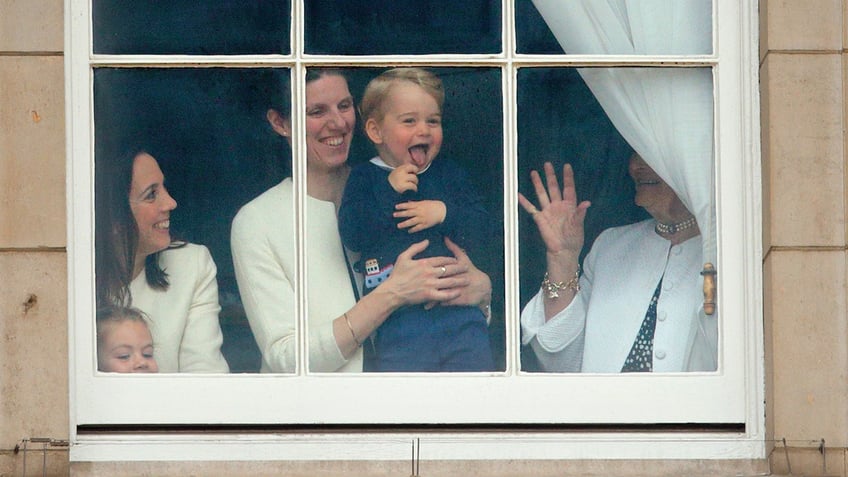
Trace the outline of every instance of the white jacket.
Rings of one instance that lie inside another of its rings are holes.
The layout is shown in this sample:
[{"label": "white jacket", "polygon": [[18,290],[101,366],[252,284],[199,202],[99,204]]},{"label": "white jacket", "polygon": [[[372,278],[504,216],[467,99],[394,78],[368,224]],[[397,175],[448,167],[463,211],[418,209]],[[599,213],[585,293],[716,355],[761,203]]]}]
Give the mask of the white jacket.
[{"label": "white jacket", "polygon": [[[295,268],[293,186],[291,179],[286,179],[242,207],[234,219],[231,234],[231,247],[238,286],[248,320],[262,355],[261,372],[290,373],[296,370]],[[336,212],[333,203],[308,197],[306,208],[307,261],[308,351],[310,370],[316,372],[362,372],[362,354],[360,350],[348,360],[344,358],[335,340],[331,322],[355,305],[355,300],[338,231]]]},{"label": "white jacket", "polygon": [[145,312],[151,320],[149,325],[154,344],[154,355],[160,372],[229,373],[229,368],[221,352],[223,337],[219,322],[220,309],[216,276],[216,267],[207,248],[197,244],[187,244],[183,247],[164,250],[160,255],[160,265],[167,274],[169,285],[168,290],[156,290],[148,286],[144,270],[131,282],[130,289],[133,306]]},{"label": "white jacket", "polygon": [[605,230],[598,238],[584,261],[584,272],[580,280],[581,289],[571,304],[545,323],[543,298],[539,293],[524,307],[521,318],[523,344],[531,344],[545,371],[561,372],[616,373],[620,371],[640,328],[657,284],[662,276],[663,284],[657,307],[657,318],[653,349],[653,372],[710,371],[716,370],[717,338],[717,315],[707,316],[703,313],[702,267],[702,245],[700,235],[676,246],[654,233],[655,220]]}]

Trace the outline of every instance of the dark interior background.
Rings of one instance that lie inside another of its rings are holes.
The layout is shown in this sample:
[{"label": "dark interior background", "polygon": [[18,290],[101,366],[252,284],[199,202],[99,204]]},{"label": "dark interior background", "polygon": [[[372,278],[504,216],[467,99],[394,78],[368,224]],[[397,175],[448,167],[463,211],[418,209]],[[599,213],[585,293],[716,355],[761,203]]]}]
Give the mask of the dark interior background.
[{"label": "dark interior background", "polygon": [[267,54],[290,54],[290,16],[291,8],[289,0],[169,0],[165,1],[145,0],[92,0],[93,52],[100,54],[183,54],[206,55]]},{"label": "dark interior background", "polygon": [[[94,75],[95,161],[106,161],[134,146],[143,145],[161,164],[170,192],[180,205],[171,216],[174,235],[209,247],[218,267],[225,355],[234,372],[256,372],[259,367],[259,354],[241,308],[229,247],[230,222],[241,206],[290,174],[290,148],[266,123],[265,117],[272,91],[285,88],[288,69],[244,68],[96,68]],[[574,68],[524,68],[518,74],[518,158],[519,182],[519,190],[533,198],[528,172],[551,160],[559,172],[564,162],[573,164],[580,198],[593,201],[587,219],[586,253],[599,232],[608,227],[632,222],[644,216],[632,203],[633,188],[626,172],[630,149],[613,127]],[[94,2],[96,52],[112,53],[262,54],[288,51],[288,2],[173,2],[166,7],[161,2],[100,2]],[[500,2],[482,0],[467,2],[308,2],[307,43],[314,50],[348,54],[371,53],[418,54],[433,51],[480,52],[500,51]],[[484,198],[499,230],[503,230],[503,125],[501,71],[497,68],[433,68],[444,82],[447,93],[444,115],[445,141],[440,157],[450,158],[466,168]],[[521,305],[537,292],[544,270],[544,250],[530,218],[522,212],[519,219]],[[518,50],[528,53],[563,53],[529,0],[516,1]],[[492,260],[480,265],[492,276],[495,297],[492,336],[500,364],[504,362],[503,237],[497,234],[487,246]],[[381,70],[373,68],[352,68],[345,70],[354,96],[358,101],[366,83]],[[375,150],[358,130],[350,157],[351,164],[369,159]],[[398,5],[419,6],[430,5],[417,30],[411,18],[400,14]],[[531,353],[523,353],[523,370],[537,370]]]}]

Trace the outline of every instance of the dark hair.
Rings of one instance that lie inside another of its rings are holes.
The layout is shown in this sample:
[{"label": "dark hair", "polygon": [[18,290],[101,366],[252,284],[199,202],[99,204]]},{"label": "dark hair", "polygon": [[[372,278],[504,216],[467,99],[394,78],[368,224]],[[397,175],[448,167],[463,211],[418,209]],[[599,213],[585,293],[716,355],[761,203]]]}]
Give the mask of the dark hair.
[{"label": "dark hair", "polygon": [[[275,87],[268,92],[268,96],[270,103],[269,107],[274,109],[283,117],[291,119],[292,104],[291,101],[291,86],[288,71],[284,74],[275,71],[273,74],[275,75],[273,83]],[[341,69],[333,68],[308,68],[306,72],[305,80],[307,84],[327,76],[339,76],[347,81],[347,77]]]},{"label": "dark hair", "polygon": [[[130,305],[132,301],[129,287],[134,269],[139,237],[139,231],[129,203],[129,195],[132,183],[133,167],[135,158],[146,153],[145,149],[133,148],[123,154],[95,161],[95,270],[97,307],[113,305]],[[160,252],[146,256],[145,269],[147,282],[153,289],[166,290],[169,285],[165,271],[159,266],[159,256]]]}]

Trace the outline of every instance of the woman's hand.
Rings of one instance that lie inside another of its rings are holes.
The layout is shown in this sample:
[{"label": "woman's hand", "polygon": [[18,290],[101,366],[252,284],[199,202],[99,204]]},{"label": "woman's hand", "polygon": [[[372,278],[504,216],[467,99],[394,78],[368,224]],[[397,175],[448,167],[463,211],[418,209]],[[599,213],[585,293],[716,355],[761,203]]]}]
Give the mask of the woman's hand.
[{"label": "woman's hand", "polygon": [[418,259],[413,258],[427,248],[429,241],[425,240],[414,244],[398,256],[391,274],[387,280],[367,296],[377,293],[386,294],[391,297],[395,307],[431,302],[448,302],[461,296],[461,289],[469,285],[469,278],[466,273],[468,269],[467,264],[462,264],[454,257],[433,257]]},{"label": "woman's hand", "polygon": [[547,254],[556,256],[564,253],[575,256],[579,254],[582,248],[584,240],[584,219],[591,202],[585,201],[577,203],[573,171],[569,164],[563,165],[563,186],[561,191],[551,162],[546,162],[544,166],[547,188],[543,185],[540,175],[537,171],[531,171],[531,178],[540,206],[538,210],[526,197],[519,193],[518,197],[520,205],[533,217],[547,250]]},{"label": "woman's hand", "polygon": [[[464,275],[467,279],[467,283],[457,288],[461,293],[454,299],[442,302],[441,305],[458,306],[479,306],[488,317],[492,291],[491,281],[487,274],[483,272],[476,267],[462,248],[446,237],[445,244],[455,257],[459,266],[454,276]],[[427,306],[428,309],[437,303],[429,303]]]},{"label": "woman's hand", "polygon": [[[333,332],[339,349],[344,357],[349,358],[354,354],[362,342],[396,310],[407,305],[426,303],[449,303],[455,300],[459,303],[463,300],[475,300],[474,296],[481,293],[480,289],[488,288],[490,296],[490,284],[485,287],[481,286],[479,277],[472,279],[469,273],[470,263],[466,256],[462,263],[455,257],[434,257],[418,259],[413,258],[427,248],[429,242],[425,240],[414,244],[398,256],[389,278],[370,293],[364,296],[348,311],[333,321]],[[483,274],[487,284],[489,278]]]},{"label": "woman's hand", "polygon": [[[521,205],[533,217],[546,247],[546,262],[547,278],[554,283],[566,282],[579,274],[578,258],[584,242],[584,219],[591,202],[585,201],[577,203],[573,171],[569,164],[563,165],[563,187],[561,191],[551,162],[546,162],[544,166],[547,186],[546,190],[537,171],[531,171],[531,179],[542,210],[538,209],[520,193],[518,198]],[[545,304],[545,316],[546,322],[570,304],[576,295],[577,289],[569,287],[556,293],[542,293]]]}]

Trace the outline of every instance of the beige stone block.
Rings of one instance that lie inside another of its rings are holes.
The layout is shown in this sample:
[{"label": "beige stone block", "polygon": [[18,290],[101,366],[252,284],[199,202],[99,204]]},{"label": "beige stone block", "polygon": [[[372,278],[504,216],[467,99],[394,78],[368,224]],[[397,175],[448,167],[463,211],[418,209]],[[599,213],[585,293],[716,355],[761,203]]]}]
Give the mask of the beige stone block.
[{"label": "beige stone block", "polygon": [[66,254],[58,252],[0,252],[0,275],[3,285],[0,289],[0,448],[11,449],[24,438],[41,437],[66,440],[69,434],[68,349]]},{"label": "beige stone block", "polygon": [[29,443],[27,449],[23,451],[23,446],[16,452],[10,450],[0,454],[0,477],[12,477],[25,476],[29,477],[42,476],[55,477],[66,476],[70,473],[68,447],[49,446],[45,452],[41,443]]},{"label": "beige stone block", "polygon": [[64,34],[63,0],[1,0],[0,5],[0,51],[19,52],[59,52],[63,51]]},{"label": "beige stone block", "polygon": [[771,236],[771,161],[769,144],[771,131],[769,127],[770,107],[770,98],[769,79],[770,71],[769,67],[770,61],[763,62],[760,68],[760,113],[761,123],[760,127],[761,141],[761,164],[762,172],[761,176],[762,184],[762,214],[763,254],[767,254],[772,245]]},{"label": "beige stone block", "polygon": [[817,246],[845,246],[845,189],[843,147],[843,72],[841,55],[788,55],[771,52],[766,60],[767,106],[768,145],[769,195],[764,197],[770,204],[770,214],[766,221],[770,224],[769,240],[771,245],[790,246],[806,245]]},{"label": "beige stone block", "polygon": [[61,57],[0,57],[0,154],[0,247],[63,247],[65,243],[65,130],[63,61]]},{"label": "beige stone block", "polygon": [[765,425],[766,441],[774,440],[775,412],[774,414],[775,394],[774,386],[775,364],[774,331],[774,300],[775,294],[773,276],[773,268],[774,254],[769,254],[766,258],[763,265],[763,307],[764,355],[765,387]]},{"label": "beige stone block", "polygon": [[843,48],[848,47],[848,29],[846,29],[846,25],[848,25],[848,3],[843,1],[843,15],[842,19],[843,25],[843,38],[842,40]]},{"label": "beige stone block", "polygon": [[846,363],[848,359],[848,328],[846,324],[846,253],[842,251],[773,251],[770,256],[770,265],[764,270],[769,274],[765,281],[770,284],[772,334],[773,390],[767,398],[773,400],[774,439],[786,438],[790,442],[824,438],[829,446],[846,446],[848,397],[848,381],[846,377]]},{"label": "beige stone block", "polygon": [[761,64],[768,53],[768,7],[770,0],[760,0],[758,12],[759,16],[759,40],[758,44],[759,50],[759,60]]},{"label": "beige stone block", "polygon": [[794,447],[787,441],[787,448],[783,448],[781,442],[770,457],[771,464],[770,468],[775,475],[828,477],[833,476],[846,476],[845,457],[845,450],[836,448],[819,448],[820,443],[815,441],[796,443],[802,444],[806,447]]},{"label": "beige stone block", "polygon": [[769,51],[782,50],[820,50],[837,51],[841,50],[843,36],[842,27],[843,13],[841,0],[768,0],[767,15],[767,32],[765,38],[768,42],[767,47]]}]

